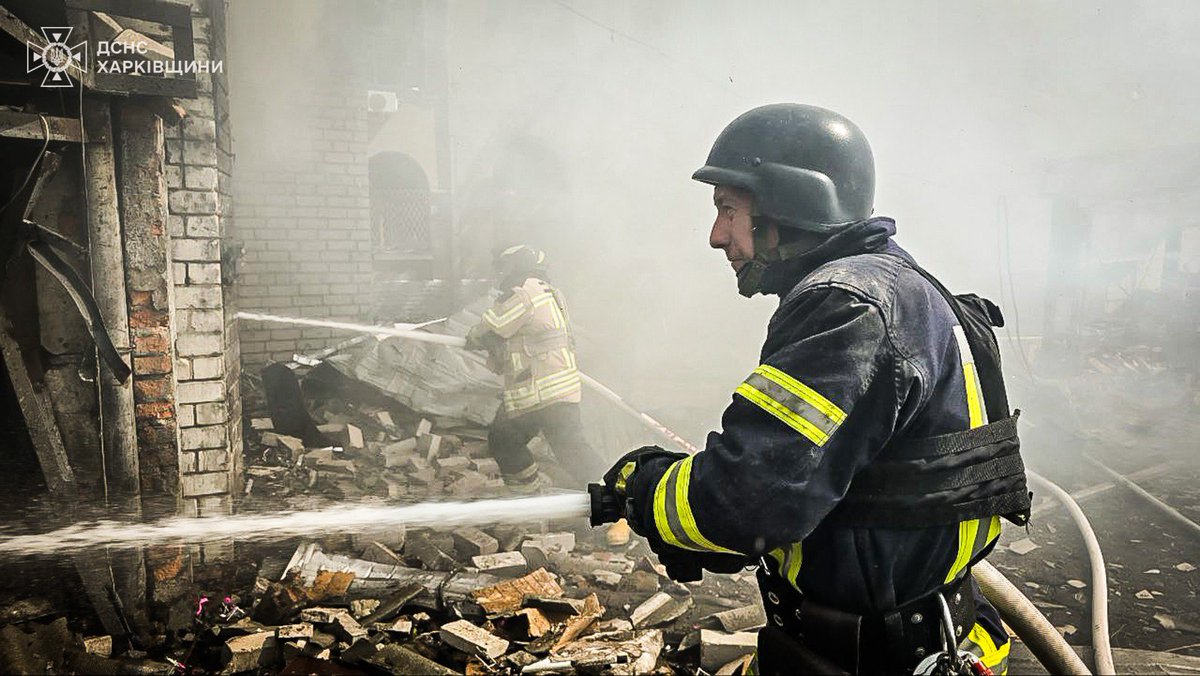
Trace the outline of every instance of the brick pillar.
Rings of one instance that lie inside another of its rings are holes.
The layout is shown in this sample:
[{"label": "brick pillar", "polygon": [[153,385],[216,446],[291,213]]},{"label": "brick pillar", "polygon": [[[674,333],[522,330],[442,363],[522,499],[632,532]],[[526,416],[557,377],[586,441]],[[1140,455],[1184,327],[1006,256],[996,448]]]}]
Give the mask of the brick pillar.
[{"label": "brick pillar", "polygon": [[[218,143],[218,128],[228,122],[218,118],[217,91],[221,78],[209,73],[197,74],[198,97],[181,101],[187,113],[182,122],[167,129],[169,208],[168,229],[170,234],[177,316],[175,337],[178,416],[180,430],[182,513],[189,515],[229,514],[233,508],[233,496],[241,485],[240,460],[234,456],[241,448],[237,387],[229,377],[228,361],[230,353],[236,354],[236,336],[226,324],[226,291],[222,285],[222,242],[228,210],[222,205],[221,175],[228,172],[228,158]],[[222,17],[214,21],[212,14],[223,14],[223,3],[193,0],[197,60],[223,60]]]},{"label": "brick pillar", "polygon": [[179,461],[173,350],[172,339],[173,294],[167,229],[167,192],[165,180],[165,146],[162,120],[142,104],[126,100],[118,108],[118,125],[121,150],[120,182],[129,322],[133,352],[132,366],[141,491],[144,505],[156,511],[177,511],[179,495]]}]

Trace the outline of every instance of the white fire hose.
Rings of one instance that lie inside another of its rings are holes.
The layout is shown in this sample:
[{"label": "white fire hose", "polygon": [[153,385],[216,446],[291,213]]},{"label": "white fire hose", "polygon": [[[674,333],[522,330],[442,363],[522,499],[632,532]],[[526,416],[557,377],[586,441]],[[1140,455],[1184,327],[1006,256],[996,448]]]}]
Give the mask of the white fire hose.
[{"label": "white fire hose", "polygon": [[[299,318],[248,312],[239,312],[236,316],[240,319],[345,330],[381,336],[397,337],[459,348],[465,348],[465,339],[459,337],[414,330],[337,321]],[[644,426],[689,453],[697,453],[700,449],[687,441],[664,425],[648,415],[635,409],[610,389],[586,374],[581,373],[581,380],[598,394],[637,420]]]}]

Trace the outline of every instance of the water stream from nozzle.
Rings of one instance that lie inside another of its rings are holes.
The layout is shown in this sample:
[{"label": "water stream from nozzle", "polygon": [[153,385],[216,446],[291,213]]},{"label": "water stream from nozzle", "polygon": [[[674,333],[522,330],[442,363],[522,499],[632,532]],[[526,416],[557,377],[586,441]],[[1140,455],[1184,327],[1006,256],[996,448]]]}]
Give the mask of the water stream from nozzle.
[{"label": "water stream from nozzle", "polygon": [[32,556],[85,550],[90,548],[192,543],[219,540],[253,540],[259,542],[332,533],[380,532],[397,527],[453,527],[589,517],[591,503],[587,493],[573,493],[542,496],[458,502],[432,502],[404,505],[342,505],[317,510],[256,513],[214,517],[174,517],[146,523],[107,520],[85,521],[44,533],[0,536],[0,557]]}]

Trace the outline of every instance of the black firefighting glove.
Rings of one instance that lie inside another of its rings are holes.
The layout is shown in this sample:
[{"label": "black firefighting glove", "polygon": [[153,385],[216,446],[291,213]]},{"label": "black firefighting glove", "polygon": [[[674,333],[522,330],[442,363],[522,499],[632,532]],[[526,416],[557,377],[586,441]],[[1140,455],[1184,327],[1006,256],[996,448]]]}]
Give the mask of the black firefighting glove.
[{"label": "black firefighting glove", "polygon": [[465,338],[465,349],[475,351],[481,351],[485,349],[484,338],[489,332],[486,326],[482,322],[471,328]]},{"label": "black firefighting glove", "polygon": [[465,350],[482,351],[487,353],[487,365],[490,370],[496,373],[500,373],[504,363],[504,340],[493,332],[481,322],[471,329],[465,338]]},{"label": "black firefighting glove", "polygon": [[623,498],[624,514],[633,531],[646,538],[652,550],[659,558],[671,579],[681,582],[700,581],[704,569],[719,573],[736,573],[749,563],[749,559],[740,555],[691,551],[669,544],[662,539],[653,520],[653,494],[658,482],[671,464],[687,456],[682,453],[667,451],[657,446],[645,446],[624,455],[604,476],[604,484],[607,489]]}]

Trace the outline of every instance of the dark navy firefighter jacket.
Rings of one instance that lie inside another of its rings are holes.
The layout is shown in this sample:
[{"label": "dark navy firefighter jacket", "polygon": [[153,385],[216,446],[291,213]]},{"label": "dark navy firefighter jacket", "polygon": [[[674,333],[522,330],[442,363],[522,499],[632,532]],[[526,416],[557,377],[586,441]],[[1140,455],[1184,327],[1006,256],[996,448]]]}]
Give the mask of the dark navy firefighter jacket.
[{"label": "dark navy firefighter jacket", "polygon": [[[926,437],[978,427],[988,422],[971,353],[950,306],[932,285],[901,259],[909,255],[888,238],[868,252],[800,264],[778,289],[781,301],[769,324],[758,367],[738,386],[722,418],[722,431],[709,433],[705,449],[691,457],[646,464],[629,479],[628,496],[637,513],[629,515],[636,531],[685,550],[760,556],[809,599],[844,611],[866,615],[889,611],[962,577],[1000,535],[1000,516],[972,519],[953,525],[912,529],[846,528],[826,521],[858,472],[874,461],[892,437]],[[987,637],[972,635],[991,645],[993,667],[1007,639],[991,608],[978,609]],[[895,232],[890,218],[869,222]]]}]

